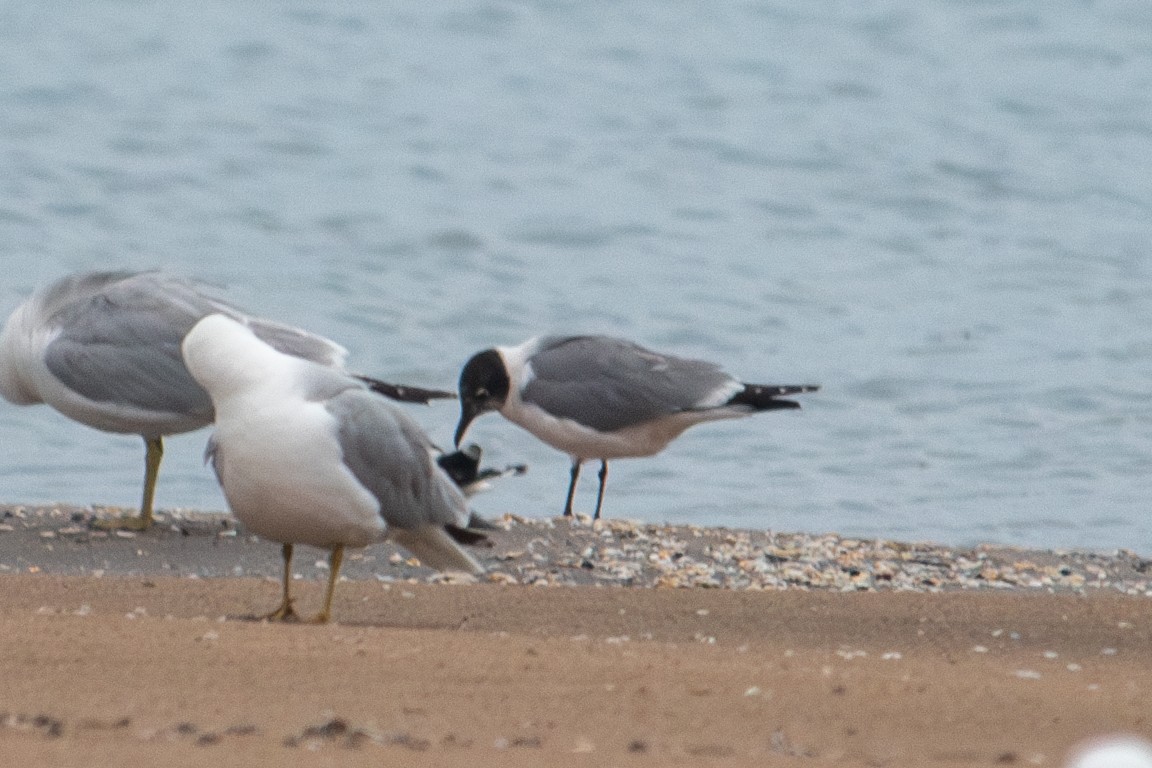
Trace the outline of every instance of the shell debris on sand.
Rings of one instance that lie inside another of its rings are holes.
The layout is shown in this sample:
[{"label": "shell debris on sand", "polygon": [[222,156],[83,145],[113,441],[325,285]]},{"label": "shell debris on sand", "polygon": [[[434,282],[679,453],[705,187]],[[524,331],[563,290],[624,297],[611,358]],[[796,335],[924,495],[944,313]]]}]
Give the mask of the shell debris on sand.
[{"label": "shell debris on sand", "polygon": [[[505,515],[491,537],[496,546],[475,552],[488,570],[488,581],[537,585],[608,585],[667,588],[714,588],[744,590],[812,589],[842,591],[1031,590],[1080,593],[1089,590],[1107,590],[1132,595],[1152,595],[1152,561],[1125,550],[1110,552],[1039,550],[989,545],[956,548],[933,544],[861,539],[836,535],[740,530],[683,525],[658,525],[618,519],[605,520],[534,518]],[[160,510],[154,529],[128,539],[89,529],[92,519],[117,512],[93,507],[0,505],[0,572],[143,574],[154,573],[205,578],[243,575],[278,577],[279,547],[246,534],[230,515],[180,510]],[[445,581],[387,542],[367,549],[368,556],[349,560],[345,574],[350,579]],[[301,562],[297,569],[305,579],[325,578],[323,568]]]}]

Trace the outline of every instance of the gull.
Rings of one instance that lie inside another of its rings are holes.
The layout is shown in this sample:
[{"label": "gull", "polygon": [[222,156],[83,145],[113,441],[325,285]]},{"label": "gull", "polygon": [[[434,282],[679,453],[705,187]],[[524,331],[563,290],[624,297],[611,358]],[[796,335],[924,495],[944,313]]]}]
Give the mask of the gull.
[{"label": "gull", "polygon": [[[441,469],[468,499],[491,488],[491,482],[503,477],[522,475],[527,472],[527,464],[509,464],[503,470],[492,467],[480,468],[482,451],[480,446],[473,443],[449,453],[441,452],[438,448],[433,450],[433,457]],[[469,516],[467,529],[475,531],[500,529],[497,525],[473,512]]]},{"label": "gull", "polygon": [[[301,329],[251,316],[209,295],[199,283],[157,272],[111,271],[71,274],[39,290],[13,311],[0,334],[0,396],[17,405],[45,403],[69,418],[103,431],[141,435],[146,445],[144,489],[139,516],[112,521],[108,527],[143,529],[151,526],[156,479],[163,453],[162,437],[203,428],[213,421],[212,405],[207,393],[190,376],[180,355],[180,342],[197,321],[210,314],[222,313],[247,323],[256,334],[284,353],[341,369],[347,352],[340,344]],[[421,402],[437,397],[453,397],[451,393],[402,386],[366,379],[377,392],[398,399]]]},{"label": "gull", "polygon": [[450,453],[441,453],[435,458],[438,464],[461,490],[469,498],[490,488],[491,481],[502,477],[520,475],[527,473],[527,466],[523,464],[508,465],[502,470],[491,467],[480,468],[482,448],[474,443]]},{"label": "gull", "polygon": [[303,544],[330,550],[330,569],[324,606],[313,622],[327,622],[345,547],[360,548],[389,537],[433,568],[477,574],[484,570],[457,542],[478,543],[484,535],[468,529],[469,515],[464,496],[434,460],[432,443],[415,422],[397,407],[374,394],[364,382],[340,371],[277,351],[242,323],[222,315],[212,315],[198,322],[181,345],[189,372],[210,394],[217,418],[207,453],[232,512],[256,535],[282,544],[284,567],[281,604],[265,618],[279,620],[295,617],[290,590],[290,566],[294,545]]},{"label": "gull", "polygon": [[778,397],[816,391],[817,385],[748,385],[723,372],[716,364],[654,352],[627,340],[600,335],[535,337],[519,345],[495,347],[476,353],[464,366],[459,381],[461,416],[454,436],[458,446],[472,420],[493,409],[549,445],[570,455],[572,462],[564,516],[571,516],[573,498],[582,462],[600,459],[599,488],[594,519],[600,518],[609,459],[655,455],[690,426],[708,421],[740,417],[760,411],[800,407],[797,402]]}]

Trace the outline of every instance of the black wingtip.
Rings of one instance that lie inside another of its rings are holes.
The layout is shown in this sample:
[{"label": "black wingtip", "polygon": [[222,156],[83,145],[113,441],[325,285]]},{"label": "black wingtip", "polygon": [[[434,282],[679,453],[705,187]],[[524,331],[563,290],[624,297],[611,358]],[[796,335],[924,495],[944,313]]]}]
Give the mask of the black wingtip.
[{"label": "black wingtip", "polygon": [[526,464],[509,464],[502,471],[493,467],[489,467],[482,470],[476,476],[476,480],[486,480],[499,477],[508,476],[518,476],[526,474],[528,467]]},{"label": "black wingtip", "polygon": [[390,383],[358,374],[356,378],[364,382],[372,391],[396,401],[409,403],[428,404],[433,400],[442,399],[456,399],[456,394],[452,392]]},{"label": "black wingtip", "polygon": [[792,400],[776,399],[782,396],[814,392],[819,390],[819,385],[760,385],[746,384],[743,390],[735,395],[728,401],[727,405],[745,406],[757,410],[791,409],[800,408],[800,403]]},{"label": "black wingtip", "polygon": [[[445,531],[457,542],[469,546],[478,546],[489,542],[487,535],[471,528],[466,528],[450,524],[445,526]],[[473,522],[470,519],[469,524]]]},{"label": "black wingtip", "polygon": [[483,517],[474,512],[471,512],[467,523],[466,530],[475,533],[482,531],[490,531],[501,530],[500,527]]}]

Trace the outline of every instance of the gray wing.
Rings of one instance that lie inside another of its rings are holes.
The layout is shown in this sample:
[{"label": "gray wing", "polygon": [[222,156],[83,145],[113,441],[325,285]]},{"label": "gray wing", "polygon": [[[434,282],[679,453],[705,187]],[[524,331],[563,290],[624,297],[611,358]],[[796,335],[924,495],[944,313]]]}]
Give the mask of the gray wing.
[{"label": "gray wing", "polygon": [[342,367],[346,356],[346,350],[341,346],[326,338],[295,327],[260,318],[248,317],[247,323],[255,335],[277,350],[288,355],[331,367]]},{"label": "gray wing", "polygon": [[259,338],[281,353],[331,367],[342,367],[347,353],[342,346],[324,337],[296,327],[249,315],[236,307],[207,293],[205,285],[195,281],[153,273],[141,273],[122,285],[123,289],[136,291],[135,295],[127,293],[124,297],[125,306],[135,302],[143,303],[147,296],[162,297],[160,301],[168,305],[168,310],[193,315],[192,325],[209,314],[220,313],[246,323]]},{"label": "gray wing", "polygon": [[169,412],[212,420],[211,400],[186,370],[179,348],[184,336],[201,318],[218,312],[247,323],[259,337],[283,353],[331,366],[343,364],[344,348],[324,338],[290,326],[251,317],[227,303],[208,295],[199,283],[154,272],[137,273],[111,272],[71,276],[51,286],[42,302],[50,323],[61,331],[44,353],[48,369],[67,387],[92,400],[136,407],[155,412]]},{"label": "gray wing", "polygon": [[59,334],[45,349],[45,363],[54,376],[66,386],[91,400],[189,416],[198,415],[210,422],[212,414],[211,401],[186,370],[179,350],[183,337],[200,318],[224,307],[198,294],[190,282],[164,278],[157,274],[100,273],[69,278],[54,285],[46,296],[45,307],[50,313],[47,323],[59,329]]},{"label": "gray wing", "polygon": [[326,407],[339,421],[339,438],[345,464],[353,474],[380,502],[381,514],[390,527],[412,529],[430,525],[466,525],[468,513],[464,498],[433,460],[431,443],[417,424],[403,412],[367,390],[357,388],[345,391],[328,401]]},{"label": "gray wing", "polygon": [[536,404],[554,416],[570,419],[599,431],[613,431],[669,414],[709,406],[719,391],[731,386],[734,380],[712,363],[660,354],[625,340],[601,336],[553,337],[542,340],[540,348],[529,360],[533,375],[520,394],[524,400]]}]

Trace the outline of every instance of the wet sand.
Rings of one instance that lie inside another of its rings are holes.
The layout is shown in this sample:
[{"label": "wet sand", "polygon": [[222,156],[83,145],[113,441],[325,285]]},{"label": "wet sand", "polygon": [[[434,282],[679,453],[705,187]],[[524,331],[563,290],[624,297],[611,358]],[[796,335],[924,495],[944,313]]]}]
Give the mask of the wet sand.
[{"label": "wet sand", "polygon": [[[368,549],[336,592],[335,625],[273,625],[253,619],[276,604],[277,546],[254,540],[213,517],[171,518],[155,531],[132,537],[90,535],[83,510],[11,510],[0,538],[0,621],[3,633],[0,744],[11,765],[437,765],[685,765],[878,766],[1060,765],[1069,747],[1085,737],[1121,730],[1152,736],[1152,602],[1140,590],[1143,562],[1133,556],[991,550],[980,567],[989,573],[1039,574],[1040,584],[947,589],[926,579],[922,592],[886,588],[888,567],[853,556],[843,568],[849,583],[868,572],[873,582],[850,591],[796,584],[787,588],[648,588],[644,571],[624,569],[631,587],[615,583],[632,534],[610,539],[590,526],[514,525],[485,557],[499,583],[429,583],[429,575],[386,548]],[[324,574],[310,550],[294,588],[304,615],[318,607]],[[711,545],[679,554],[693,572],[735,533],[703,531]],[[690,533],[643,528],[656,553]],[[580,550],[571,565],[556,565],[586,535],[601,537],[601,551]],[[1076,565],[1109,576],[1071,589]],[[782,571],[797,564],[775,553],[765,561]],[[764,570],[743,559],[733,572]],[[536,572],[557,571],[551,587]],[[670,575],[657,567],[654,582]],[[977,553],[955,552],[958,562]]]}]

